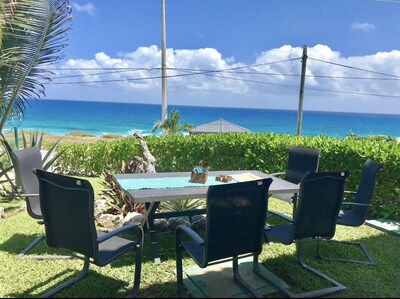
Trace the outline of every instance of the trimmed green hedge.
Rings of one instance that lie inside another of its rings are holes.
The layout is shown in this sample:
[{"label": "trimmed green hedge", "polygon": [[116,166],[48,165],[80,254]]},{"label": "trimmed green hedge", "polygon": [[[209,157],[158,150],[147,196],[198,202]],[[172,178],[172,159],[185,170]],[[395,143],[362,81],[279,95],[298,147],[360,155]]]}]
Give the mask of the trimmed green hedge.
[{"label": "trimmed green hedge", "polygon": [[[342,139],[323,136],[311,137],[302,137],[284,134],[266,133],[228,133],[230,134],[200,135],[191,135],[187,136],[177,135],[161,137],[153,136],[145,137],[150,150],[157,160],[157,171],[190,171],[200,160],[204,160],[204,165],[216,170],[255,169],[269,173],[284,171],[288,156],[288,150],[290,146],[294,145],[321,149],[320,164],[319,171],[329,171],[350,170],[352,174],[348,180],[347,189],[355,189],[358,185],[361,175],[361,167],[365,160],[370,158],[384,165],[378,176],[378,182],[370,217],[377,218],[382,217],[395,220],[400,220],[400,144],[388,138],[363,138],[351,136]],[[142,156],[141,149],[137,140],[131,136],[117,141],[99,142],[84,144],[68,144],[60,145],[67,150],[55,163],[56,169],[60,172],[73,175],[92,176],[99,176],[106,168],[115,172],[121,162],[135,155]]]}]

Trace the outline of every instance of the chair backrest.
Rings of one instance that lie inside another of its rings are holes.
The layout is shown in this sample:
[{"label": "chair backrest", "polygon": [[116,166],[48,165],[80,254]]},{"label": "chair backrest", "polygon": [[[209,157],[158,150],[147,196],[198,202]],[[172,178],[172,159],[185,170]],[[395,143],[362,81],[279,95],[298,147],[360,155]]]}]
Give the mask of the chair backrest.
[{"label": "chair backrest", "polygon": [[319,149],[299,147],[297,146],[292,146],[289,150],[289,155],[286,169],[284,179],[293,183],[298,184],[306,172],[314,172],[318,171],[319,163],[319,158],[321,150]]},{"label": "chair backrest", "polygon": [[[380,170],[383,166],[370,159],[369,159],[364,162],[362,167],[362,171],[361,180],[357,189],[354,201],[357,203],[369,204],[371,203],[376,184],[377,175]],[[352,217],[358,218],[360,225],[365,222],[367,216],[368,210],[368,206],[353,206],[351,210]]]},{"label": "chair backrest", "polygon": [[262,249],[263,239],[263,230],[266,220],[268,193],[272,178],[261,180],[210,186],[207,195],[207,220],[205,238],[205,257],[206,263],[247,253],[260,253]]},{"label": "chair backrest", "polygon": [[329,239],[333,237],[335,233],[336,220],[339,213],[341,204],[344,196],[345,182],[350,173],[347,170],[342,172],[322,172],[306,173],[301,181],[299,195],[294,216],[294,220],[293,239],[296,240],[310,238],[324,238]]},{"label": "chair backrest", "polygon": [[[33,169],[42,169],[42,158],[41,153],[39,148],[34,146],[35,147],[31,147],[19,150],[14,150],[11,157],[15,168],[15,175],[16,183],[22,190],[24,194],[39,194],[39,186],[38,181],[36,177],[33,172]],[[38,196],[26,196],[27,210],[30,216],[36,219],[42,219],[42,215]]]},{"label": "chair backrest", "polygon": [[39,182],[39,195],[45,228],[46,237],[46,241],[49,247],[62,248],[70,250],[90,257],[95,258],[98,252],[97,235],[94,218],[94,194],[93,189],[89,181],[82,179],[66,176],[36,169],[34,170]]}]

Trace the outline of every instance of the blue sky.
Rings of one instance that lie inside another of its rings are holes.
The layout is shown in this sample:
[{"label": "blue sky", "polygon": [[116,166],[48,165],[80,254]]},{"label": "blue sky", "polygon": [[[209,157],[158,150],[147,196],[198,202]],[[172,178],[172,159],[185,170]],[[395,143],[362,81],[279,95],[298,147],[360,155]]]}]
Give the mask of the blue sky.
[{"label": "blue sky", "polygon": [[[304,110],[394,113],[400,115],[400,1],[394,0],[229,0],[166,0],[166,36],[168,77],[168,103],[176,105],[269,108],[274,109],[298,109],[302,49],[305,44],[308,48],[308,54],[304,98]],[[68,46],[64,51],[65,58],[55,66],[56,76],[51,84],[46,84],[46,99],[61,99],[152,103],[161,104],[161,0],[110,0],[94,1],[76,0],[71,2],[73,19],[72,29],[68,33]]]}]

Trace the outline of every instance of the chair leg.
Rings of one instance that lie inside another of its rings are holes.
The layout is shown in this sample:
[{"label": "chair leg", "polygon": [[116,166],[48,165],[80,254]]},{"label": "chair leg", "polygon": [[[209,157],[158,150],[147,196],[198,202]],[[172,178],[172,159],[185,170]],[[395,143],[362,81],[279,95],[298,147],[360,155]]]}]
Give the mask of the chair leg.
[{"label": "chair leg", "polygon": [[236,257],[234,257],[233,261],[232,259],[233,268],[234,280],[238,283],[239,283],[241,287],[248,291],[256,298],[262,298],[264,297],[251,286],[245,281],[244,281],[239,272],[238,262],[238,258]]},{"label": "chair leg", "polygon": [[183,249],[182,245],[178,244],[177,243],[176,250],[176,265],[177,279],[178,293],[179,297],[183,298],[185,295],[185,290],[183,282],[183,274],[182,257],[182,253]]},{"label": "chair leg", "polygon": [[302,243],[300,242],[301,243],[296,243],[296,248],[298,260],[299,264],[304,268],[314,274],[331,283],[334,286],[321,289],[302,293],[298,294],[294,294],[294,298],[298,298],[319,297],[346,289],[346,287],[320,271],[313,268],[306,264],[302,256],[301,257],[302,249]]},{"label": "chair leg", "polygon": [[43,240],[45,239],[45,235],[41,234],[32,242],[25,248],[23,250],[20,254],[18,254],[16,258],[21,259],[29,258],[34,259],[42,260],[43,259],[70,259],[76,257],[73,255],[66,255],[68,256],[60,255],[28,255],[28,252],[31,250]]},{"label": "chair leg", "polygon": [[141,275],[142,262],[143,248],[143,241],[141,245],[140,244],[135,247],[136,254],[135,259],[135,268],[134,281],[133,290],[128,294],[126,298],[135,298],[137,295],[139,291]]},{"label": "chair leg", "polygon": [[279,290],[283,293],[290,298],[304,298],[319,297],[346,289],[346,287],[331,278],[323,273],[311,267],[305,263],[301,255],[302,248],[300,244],[296,242],[296,250],[298,258],[299,263],[302,267],[321,278],[322,278],[334,285],[332,287],[301,293],[294,293],[290,291],[287,286],[283,285],[283,281],[276,277],[265,277],[259,268],[258,261],[258,256],[254,256],[254,266],[253,271],[260,277],[271,283]]},{"label": "chair leg", "polygon": [[[357,263],[360,264],[377,265],[376,261],[374,259],[367,249],[364,243],[360,242],[339,241],[335,240],[326,240],[322,239],[317,241],[317,251],[320,258],[327,260],[345,262]],[[351,245],[354,246],[358,246],[361,250],[367,259],[367,261],[348,259],[341,258],[327,257],[322,255],[321,253],[319,241],[332,242]]]},{"label": "chair leg", "polygon": [[270,283],[277,289],[289,297],[292,297],[293,295],[284,285],[282,280],[281,280],[277,277],[272,275],[267,277],[263,274],[259,266],[258,259],[258,255],[254,255],[253,262],[253,271],[257,276],[266,281]]},{"label": "chair leg", "polygon": [[84,261],[84,265],[82,270],[80,271],[78,275],[67,281],[55,287],[44,294],[39,297],[41,298],[48,298],[53,296],[53,295],[70,286],[76,282],[81,279],[88,274],[89,266],[90,264],[89,257],[85,257]]}]

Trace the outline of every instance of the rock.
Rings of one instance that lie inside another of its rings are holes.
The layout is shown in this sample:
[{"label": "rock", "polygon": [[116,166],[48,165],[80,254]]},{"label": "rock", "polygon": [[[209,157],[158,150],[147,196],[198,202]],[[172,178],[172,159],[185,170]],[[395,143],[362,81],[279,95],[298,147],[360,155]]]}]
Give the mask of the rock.
[{"label": "rock", "polygon": [[106,203],[108,201],[104,198],[95,201],[94,206],[94,217],[97,218],[101,216],[109,207]]},{"label": "rock", "polygon": [[155,219],[154,222],[155,230],[158,232],[164,232],[168,231],[168,221],[165,219]]},{"label": "rock", "polygon": [[144,217],[142,214],[135,212],[129,212],[125,217],[122,222],[123,225],[130,224],[136,224],[141,225],[142,221]]},{"label": "rock", "polygon": [[97,218],[97,222],[98,226],[103,228],[107,230],[108,231],[110,231],[121,226],[122,226],[123,217],[122,215],[102,214]]},{"label": "rock", "polygon": [[171,217],[173,218],[169,218],[168,223],[168,230],[172,232],[174,232],[177,226],[180,225],[186,225],[190,227],[191,226],[190,223],[189,217]]},{"label": "rock", "polygon": [[3,218],[7,217],[6,216],[5,213],[4,208],[0,207],[0,219]]},{"label": "rock", "polygon": [[192,222],[191,226],[193,230],[198,231],[205,231],[206,225],[206,216],[204,215],[196,215],[192,217]]}]

